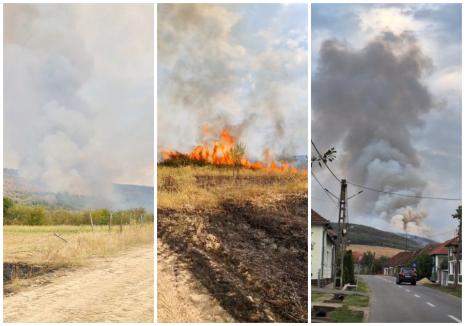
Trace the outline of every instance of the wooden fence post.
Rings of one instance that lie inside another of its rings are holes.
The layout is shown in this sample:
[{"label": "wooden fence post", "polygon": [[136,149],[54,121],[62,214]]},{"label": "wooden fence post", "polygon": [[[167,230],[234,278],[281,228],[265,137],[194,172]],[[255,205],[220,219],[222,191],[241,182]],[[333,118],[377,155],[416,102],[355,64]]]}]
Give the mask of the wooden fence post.
[{"label": "wooden fence post", "polygon": [[89,215],[91,224],[92,232],[94,231],[94,226],[93,222],[92,215],[91,211],[89,211]]},{"label": "wooden fence post", "polygon": [[112,219],[112,212],[110,212],[109,226],[108,229],[109,233],[111,231]]}]

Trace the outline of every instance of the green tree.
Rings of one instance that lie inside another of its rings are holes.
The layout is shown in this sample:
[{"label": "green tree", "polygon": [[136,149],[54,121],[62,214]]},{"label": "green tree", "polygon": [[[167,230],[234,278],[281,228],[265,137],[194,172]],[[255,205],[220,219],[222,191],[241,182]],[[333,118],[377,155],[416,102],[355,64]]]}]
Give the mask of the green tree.
[{"label": "green tree", "polygon": [[353,251],[349,250],[345,252],[344,257],[344,262],[343,269],[344,267],[343,278],[343,284],[348,284],[346,283],[355,284],[354,271],[354,264],[352,252]]},{"label": "green tree", "polygon": [[26,221],[25,221],[27,225],[41,225],[45,224],[45,212],[43,208],[41,207],[31,207],[26,210]]},{"label": "green tree", "polygon": [[388,262],[389,258],[385,256],[382,256],[374,260],[374,262],[373,273],[378,274],[382,274],[383,272],[384,267],[387,265],[387,260]]},{"label": "green tree", "polygon": [[422,252],[414,258],[416,265],[417,279],[421,279],[425,277],[430,279],[432,270],[433,264],[432,260],[430,256],[427,252]]},{"label": "green tree", "polygon": [[368,251],[363,254],[361,262],[362,271],[367,274],[373,274],[374,270],[375,255],[376,254]]},{"label": "green tree", "polygon": [[322,163],[325,164],[329,163],[327,162],[332,162],[336,157],[336,150],[333,148],[335,147],[332,147],[325,152],[325,153],[320,156],[321,155],[315,155],[311,157],[311,168],[313,165],[313,163],[317,163],[320,167],[322,167]]},{"label": "green tree", "polygon": [[9,224],[10,220],[10,217],[9,210],[13,207],[14,203],[12,199],[8,197],[3,197],[3,210],[4,224]]}]

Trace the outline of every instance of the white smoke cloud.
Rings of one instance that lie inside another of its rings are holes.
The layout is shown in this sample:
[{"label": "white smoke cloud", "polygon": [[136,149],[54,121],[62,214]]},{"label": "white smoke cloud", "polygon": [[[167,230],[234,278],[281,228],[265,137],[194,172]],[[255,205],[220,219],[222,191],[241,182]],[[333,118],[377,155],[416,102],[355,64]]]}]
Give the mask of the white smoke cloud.
[{"label": "white smoke cloud", "polygon": [[[158,143],[159,147],[188,151],[202,141],[201,126],[207,123],[217,135],[223,127],[230,128],[233,134],[245,145],[251,158],[260,159],[264,149],[269,148],[276,154],[305,154],[307,146],[307,59],[306,40],[301,37],[306,34],[305,20],[297,29],[288,31],[285,37],[270,24],[251,33],[239,31],[238,25],[252,18],[230,6],[212,5],[158,5]],[[282,8],[275,21],[279,27],[279,15],[285,15],[287,8]]]},{"label": "white smoke cloud", "polygon": [[153,5],[59,5],[55,4],[35,5],[9,4],[4,6],[4,86],[4,166],[17,168],[24,177],[41,184],[51,191],[90,195],[102,195],[111,191],[111,186],[114,182],[153,185]]},{"label": "white smoke cloud", "polygon": [[431,229],[424,224],[424,220],[427,216],[427,213],[423,211],[416,211],[410,207],[406,207],[408,208],[403,209],[401,213],[396,215],[392,217],[391,221],[391,225],[395,227],[396,229],[401,230],[405,232],[417,234],[427,235],[431,234]]}]

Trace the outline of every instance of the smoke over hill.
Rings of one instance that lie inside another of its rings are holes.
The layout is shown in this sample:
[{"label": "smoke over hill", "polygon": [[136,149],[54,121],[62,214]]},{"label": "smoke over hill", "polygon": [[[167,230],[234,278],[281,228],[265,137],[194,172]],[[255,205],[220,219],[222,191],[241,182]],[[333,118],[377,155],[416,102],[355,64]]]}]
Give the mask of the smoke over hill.
[{"label": "smoke over hill", "polygon": [[[425,56],[419,43],[413,34],[406,32],[399,34],[385,32],[370,41],[360,49],[353,49],[346,43],[331,38],[322,44],[317,69],[312,81],[312,107],[313,131],[315,138],[328,145],[339,144],[341,173],[354,182],[367,185],[384,191],[399,192],[412,195],[421,195],[427,184],[418,171],[421,167],[416,148],[411,143],[411,129],[423,126],[422,116],[435,108],[434,99],[422,80],[432,69],[431,59]],[[422,225],[427,213],[414,212],[421,199],[393,196],[387,194],[365,191],[363,200],[354,201],[353,208],[357,212],[363,214],[374,214],[385,219],[392,220],[392,224],[402,229],[422,233],[427,232],[427,228]]]},{"label": "smoke over hill", "polygon": [[65,192],[77,196],[99,197],[102,201],[117,205],[118,198],[113,198],[113,182],[153,185],[153,5],[122,5],[46,4],[42,5],[6,4],[4,10],[4,82],[4,166],[18,169],[24,179],[48,192],[59,193]]}]

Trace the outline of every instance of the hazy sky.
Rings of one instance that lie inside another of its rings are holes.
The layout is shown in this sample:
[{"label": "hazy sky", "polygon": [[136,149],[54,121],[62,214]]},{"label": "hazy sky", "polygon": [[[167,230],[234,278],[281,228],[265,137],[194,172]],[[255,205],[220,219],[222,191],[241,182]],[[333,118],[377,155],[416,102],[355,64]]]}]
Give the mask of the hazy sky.
[{"label": "hazy sky", "polygon": [[154,35],[153,5],[64,4],[28,5],[6,4],[4,11],[4,167],[19,169],[22,175],[43,184],[53,191],[66,191],[74,193],[102,192],[111,182],[148,185],[153,185],[153,131],[154,97],[153,93]]},{"label": "hazy sky", "polygon": [[[461,8],[459,4],[437,5],[340,5],[313,4],[312,9],[312,138],[322,151],[334,145],[338,151],[337,159],[331,165],[337,174],[354,182],[389,191],[457,198],[461,198]],[[426,234],[439,241],[453,237],[457,221],[450,217],[460,202],[408,199],[366,191],[349,202],[350,221],[389,230],[400,231],[401,224],[396,216],[411,207],[421,222],[409,225],[408,230],[413,233]],[[337,209],[314,181],[312,187],[312,207],[332,221],[337,220]],[[325,169],[313,168],[322,183],[334,193],[340,192],[336,181]],[[349,194],[357,193],[358,189],[349,185]]]},{"label": "hazy sky", "polygon": [[181,151],[190,151],[202,141],[201,128],[206,123],[217,133],[226,127],[246,145],[248,154],[253,159],[261,159],[265,148],[270,148],[275,155],[284,154],[307,154],[307,119],[308,115],[307,94],[307,43],[307,5],[250,4],[238,5],[192,4],[163,4],[158,7],[158,147],[175,149]]}]

